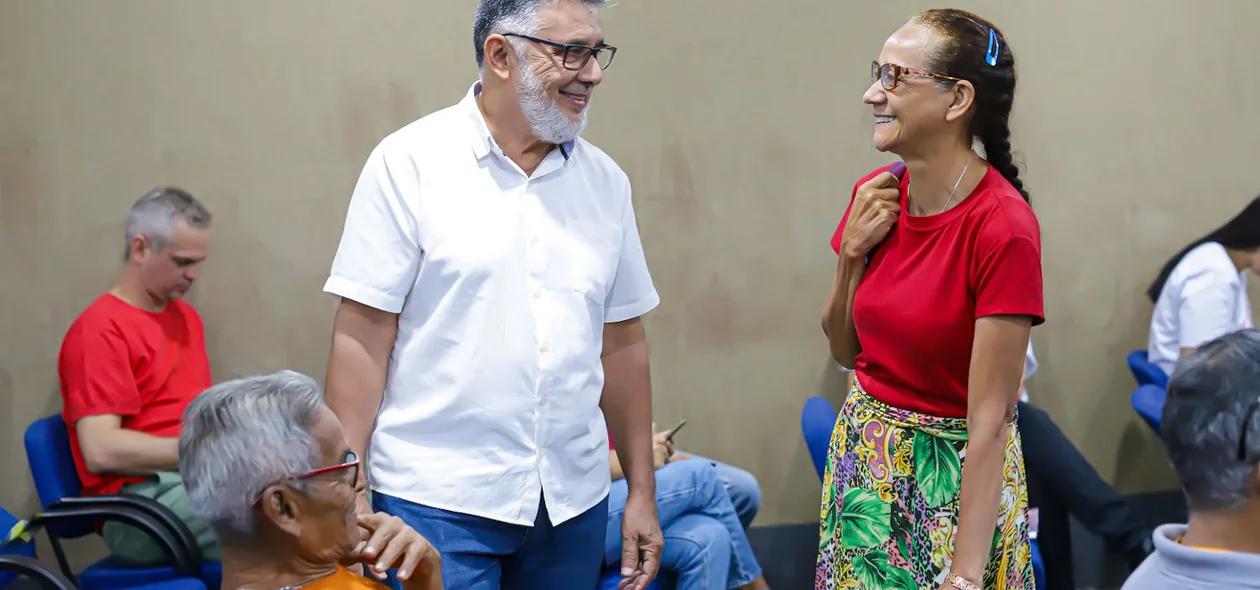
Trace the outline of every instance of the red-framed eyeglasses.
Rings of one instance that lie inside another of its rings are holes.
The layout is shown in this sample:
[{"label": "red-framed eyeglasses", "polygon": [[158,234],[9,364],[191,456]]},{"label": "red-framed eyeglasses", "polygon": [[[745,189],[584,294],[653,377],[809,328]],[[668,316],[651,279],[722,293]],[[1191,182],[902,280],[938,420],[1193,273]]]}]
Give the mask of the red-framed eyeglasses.
[{"label": "red-framed eyeglasses", "polygon": [[[345,473],[345,483],[353,488],[357,485],[360,465],[360,459],[352,452],[348,452],[343,463],[315,469],[285,478],[281,481],[291,481],[304,480],[332,474]],[[261,494],[255,501],[254,507],[261,505],[262,498]]]}]

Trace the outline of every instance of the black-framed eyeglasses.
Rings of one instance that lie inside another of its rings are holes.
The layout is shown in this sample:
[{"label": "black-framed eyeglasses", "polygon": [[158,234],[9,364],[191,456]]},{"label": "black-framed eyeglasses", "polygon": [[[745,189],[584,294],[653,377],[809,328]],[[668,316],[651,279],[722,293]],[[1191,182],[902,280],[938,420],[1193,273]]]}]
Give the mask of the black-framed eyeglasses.
[{"label": "black-framed eyeglasses", "polygon": [[515,37],[548,46],[556,50],[561,57],[563,66],[567,69],[573,71],[580,71],[585,67],[593,56],[602,70],[606,70],[610,66],[617,51],[616,47],[603,44],[594,47],[575,43],[562,43],[521,34],[511,33],[503,33],[504,37]]},{"label": "black-framed eyeglasses", "polygon": [[1250,406],[1245,414],[1240,427],[1238,451],[1237,456],[1240,461],[1247,461],[1250,459],[1247,444],[1247,434],[1252,420],[1260,407],[1260,400],[1255,400]]},{"label": "black-framed eyeglasses", "polygon": [[894,90],[899,80],[908,74],[957,82],[960,78],[935,73],[890,63],[882,64],[872,60],[870,83],[878,79],[885,90],[890,91]]}]

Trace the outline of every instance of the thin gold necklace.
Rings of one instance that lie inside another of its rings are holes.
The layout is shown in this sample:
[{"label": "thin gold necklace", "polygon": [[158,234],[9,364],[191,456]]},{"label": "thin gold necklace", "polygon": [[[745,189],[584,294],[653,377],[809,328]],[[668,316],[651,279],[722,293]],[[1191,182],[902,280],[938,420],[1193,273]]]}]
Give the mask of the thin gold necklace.
[{"label": "thin gold necklace", "polygon": [[968,159],[954,186],[943,208],[938,214],[943,213],[947,210],[963,178],[969,167],[970,159]]}]

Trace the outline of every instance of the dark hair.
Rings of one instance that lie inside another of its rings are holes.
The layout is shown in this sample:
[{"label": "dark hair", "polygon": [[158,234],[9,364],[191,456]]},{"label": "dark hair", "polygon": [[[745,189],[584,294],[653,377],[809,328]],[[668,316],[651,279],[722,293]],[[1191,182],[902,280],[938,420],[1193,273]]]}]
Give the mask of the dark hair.
[{"label": "dark hair", "polygon": [[[972,13],[956,9],[932,9],[918,14],[915,19],[939,33],[943,38],[934,55],[929,58],[929,67],[937,73],[969,81],[975,87],[974,112],[970,133],[981,141],[988,161],[1020,194],[1025,200],[1030,202],[1030,196],[1019,177],[1019,171],[1011,155],[1009,120],[1014,98],[1017,80],[1014,57],[1009,45],[999,29],[988,21]],[[992,37],[996,38],[996,59],[992,65],[988,61]],[[942,81],[941,85],[953,85],[951,81]]]},{"label": "dark hair", "polygon": [[1157,277],[1147,289],[1146,293],[1151,302],[1157,302],[1164,286],[1177,264],[1193,249],[1208,242],[1215,242],[1228,249],[1248,251],[1260,248],[1260,195],[1254,199],[1234,218],[1205,236],[1189,244],[1165,263]]},{"label": "dark hair", "polygon": [[1162,438],[1168,454],[1181,482],[1190,510],[1230,510],[1248,501],[1257,462],[1260,458],[1260,428],[1254,427],[1260,414],[1255,411],[1260,403],[1260,330],[1246,329],[1225,335],[1202,345],[1194,352],[1179,359],[1168,385],[1165,404],[1162,410]]}]

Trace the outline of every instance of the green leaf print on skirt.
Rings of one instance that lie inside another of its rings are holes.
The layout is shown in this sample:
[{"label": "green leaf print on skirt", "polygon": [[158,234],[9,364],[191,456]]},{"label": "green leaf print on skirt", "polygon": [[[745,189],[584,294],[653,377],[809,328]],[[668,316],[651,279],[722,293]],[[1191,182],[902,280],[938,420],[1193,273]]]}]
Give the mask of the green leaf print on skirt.
[{"label": "green leaf print on skirt", "polygon": [[820,554],[826,545],[834,539],[836,530],[840,520],[839,510],[836,504],[828,494],[824,494],[824,513],[822,517],[822,532],[820,536]]},{"label": "green leaf print on skirt", "polygon": [[913,450],[915,474],[919,488],[928,506],[934,509],[951,503],[958,491],[961,477],[961,465],[958,451],[953,445],[951,441],[918,431],[914,431]]},{"label": "green leaf print on skirt", "polygon": [[884,501],[873,491],[857,488],[849,488],[844,491],[840,517],[841,535],[841,545],[843,550],[872,548],[880,546],[889,539],[891,511],[890,504]]},{"label": "green leaf print on skirt", "polygon": [[853,564],[854,577],[859,581],[863,590],[917,590],[917,586],[910,571],[894,567],[889,565],[888,554],[882,551],[872,550],[863,552],[854,557]]}]

